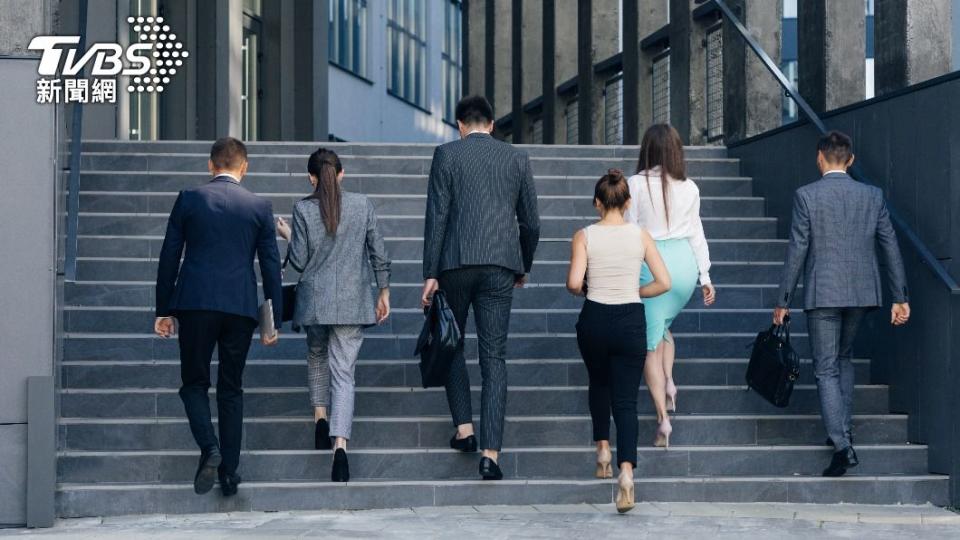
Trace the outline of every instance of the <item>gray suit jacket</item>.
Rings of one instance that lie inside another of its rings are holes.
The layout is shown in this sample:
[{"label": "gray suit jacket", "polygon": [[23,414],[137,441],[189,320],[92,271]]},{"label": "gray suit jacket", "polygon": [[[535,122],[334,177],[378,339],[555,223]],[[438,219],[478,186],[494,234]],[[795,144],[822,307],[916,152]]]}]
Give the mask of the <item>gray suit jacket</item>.
[{"label": "gray suit jacket", "polygon": [[493,265],[507,268],[517,274],[529,273],[539,238],[540,225],[535,186],[528,155],[509,144],[497,140],[487,134],[473,133],[463,139],[438,146],[434,152],[429,181],[424,238],[423,275],[425,279],[438,277],[441,272],[466,266]]},{"label": "gray suit jacket", "polygon": [[878,188],[861,183],[842,173],[829,173],[820,180],[797,189],[794,202],[791,235],[777,306],[788,307],[802,269],[804,276],[804,309],[835,307],[876,307],[883,303],[877,255],[877,245],[884,259],[891,300],[896,303],[907,302],[908,294],[903,264],[882,191]]},{"label": "gray suit jacket", "polygon": [[341,218],[335,237],[327,234],[317,201],[307,199],[296,202],[293,214],[292,235],[288,252],[290,264],[301,274],[297,289],[294,323],[298,325],[371,325],[376,323],[374,295],[370,285],[375,280],[378,288],[389,287],[390,264],[378,226],[373,204],[362,194],[343,192]]}]

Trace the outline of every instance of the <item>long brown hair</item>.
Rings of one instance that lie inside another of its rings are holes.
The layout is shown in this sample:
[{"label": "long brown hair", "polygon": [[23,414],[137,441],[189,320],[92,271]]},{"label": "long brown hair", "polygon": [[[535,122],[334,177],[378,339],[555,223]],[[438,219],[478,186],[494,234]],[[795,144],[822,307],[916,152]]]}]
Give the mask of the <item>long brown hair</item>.
[{"label": "long brown hair", "polygon": [[661,180],[666,222],[669,224],[668,185],[668,177],[681,182],[686,180],[685,165],[682,140],[677,130],[670,125],[665,123],[654,125],[647,129],[642,139],[636,173],[645,172],[648,191],[650,193],[649,172],[652,168],[659,166],[661,170]]},{"label": "long brown hair", "polygon": [[317,183],[314,192],[305,199],[317,201],[326,230],[329,235],[335,235],[340,221],[342,193],[340,184],[337,177],[343,170],[342,164],[334,151],[323,148],[319,149],[310,155],[307,168],[309,173],[317,179]]}]

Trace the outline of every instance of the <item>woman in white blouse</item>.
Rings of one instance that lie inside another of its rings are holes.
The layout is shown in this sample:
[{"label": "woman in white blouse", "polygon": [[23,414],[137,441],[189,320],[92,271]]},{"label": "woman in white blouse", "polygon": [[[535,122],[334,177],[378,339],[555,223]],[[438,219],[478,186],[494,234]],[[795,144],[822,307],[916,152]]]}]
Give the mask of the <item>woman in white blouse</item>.
[{"label": "woman in white blouse", "polygon": [[[709,276],[710,258],[701,220],[699,191],[694,182],[686,178],[683,145],[678,132],[669,124],[657,124],[646,130],[641,145],[637,173],[628,180],[632,199],[626,218],[650,232],[671,276],[672,288],[665,294],[644,300],[646,313],[648,354],[645,365],[644,376],[655,405],[659,424],[653,445],[667,447],[672,429],[667,411],[676,411],[677,391],[672,374],[676,348],[670,327],[674,319],[688,303],[699,280],[705,305],[710,306],[715,300],[715,291]],[[645,266],[640,284],[653,279]]]}]

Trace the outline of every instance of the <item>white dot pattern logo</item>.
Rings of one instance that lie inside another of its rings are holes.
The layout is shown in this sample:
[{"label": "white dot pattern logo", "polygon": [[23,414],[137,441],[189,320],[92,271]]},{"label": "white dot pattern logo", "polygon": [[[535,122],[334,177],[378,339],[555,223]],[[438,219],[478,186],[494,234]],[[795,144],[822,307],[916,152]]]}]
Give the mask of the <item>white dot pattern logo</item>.
[{"label": "white dot pattern logo", "polygon": [[163,91],[177,71],[173,66],[182,67],[184,58],[190,56],[184,48],[184,44],[177,40],[178,36],[171,31],[171,27],[164,23],[164,17],[142,16],[129,16],[126,20],[131,25],[133,32],[137,34],[141,43],[152,44],[153,48],[151,55],[152,59],[148,75],[133,77],[131,83],[127,87],[127,91],[131,93],[138,92],[158,93]]}]

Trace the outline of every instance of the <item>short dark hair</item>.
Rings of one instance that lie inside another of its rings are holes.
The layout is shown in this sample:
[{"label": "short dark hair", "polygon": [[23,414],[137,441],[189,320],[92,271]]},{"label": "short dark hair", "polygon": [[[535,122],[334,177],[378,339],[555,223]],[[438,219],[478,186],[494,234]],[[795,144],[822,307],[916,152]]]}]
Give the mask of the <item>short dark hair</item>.
[{"label": "short dark hair", "polygon": [[820,138],[818,142],[817,149],[829,163],[840,164],[846,164],[853,155],[852,146],[852,139],[847,135],[839,131],[834,130],[829,132]]},{"label": "short dark hair", "polygon": [[594,201],[600,205],[605,211],[615,210],[624,208],[630,199],[630,191],[628,183],[622,171],[618,169],[609,169],[606,175],[602,176],[595,185]]},{"label": "short dark hair", "polygon": [[456,120],[466,125],[477,124],[488,124],[494,121],[494,115],[492,106],[485,97],[477,95],[473,95],[462,98],[458,103],[456,107],[455,114]]},{"label": "short dark hair", "polygon": [[239,168],[247,159],[247,150],[245,144],[241,141],[232,137],[224,137],[217,140],[213,145],[210,152],[210,159],[216,170],[234,170]]}]

